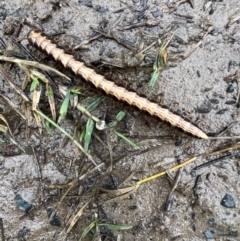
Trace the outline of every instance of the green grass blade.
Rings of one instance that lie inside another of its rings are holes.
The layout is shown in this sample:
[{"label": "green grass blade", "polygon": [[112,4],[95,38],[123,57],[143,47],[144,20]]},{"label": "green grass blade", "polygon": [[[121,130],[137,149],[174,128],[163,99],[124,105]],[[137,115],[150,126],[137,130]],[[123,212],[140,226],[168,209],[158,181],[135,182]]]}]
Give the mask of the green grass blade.
[{"label": "green grass blade", "polygon": [[91,112],[96,109],[99,105],[105,98],[106,97],[100,97],[98,98],[86,108],[89,112]]},{"label": "green grass blade", "polygon": [[159,77],[160,73],[161,72],[153,72],[151,79],[149,83],[150,88],[151,87],[155,87],[154,86],[156,83]]},{"label": "green grass blade", "polygon": [[159,50],[158,52],[155,61],[153,65],[153,71],[149,85],[150,87],[154,87],[158,79],[162,69],[165,67],[166,63],[167,53],[165,49],[169,43],[170,42],[165,42],[167,43],[163,43],[159,48]]},{"label": "green grass blade", "polygon": [[111,128],[117,125],[117,122],[122,120],[125,116],[126,115],[125,112],[121,111],[116,115],[116,120],[109,123],[108,126]]},{"label": "green grass blade", "polygon": [[66,116],[68,109],[69,106],[70,96],[71,91],[72,90],[68,89],[63,102],[60,109],[60,116],[58,120],[58,123],[60,123]]},{"label": "green grass blade", "polygon": [[76,95],[81,94],[81,88],[77,86],[76,86],[72,88],[71,91],[73,94],[78,94]]},{"label": "green grass blade", "polygon": [[43,121],[43,125],[46,130],[48,134],[53,135],[53,133],[51,129],[50,124],[48,121]]},{"label": "green grass blade", "polygon": [[8,127],[4,125],[0,124],[0,132],[6,133],[8,129]]},{"label": "green grass blade", "polygon": [[117,125],[117,121],[113,121],[109,123],[108,126],[111,128]]},{"label": "green grass blade", "polygon": [[128,230],[132,228],[132,226],[124,225],[116,225],[105,223],[100,223],[96,225],[100,226],[104,226],[113,231],[121,231]]},{"label": "green grass blade", "polygon": [[126,115],[125,112],[121,111],[117,114],[116,119],[117,121],[121,121],[125,116]]},{"label": "green grass blade", "polygon": [[35,78],[32,78],[32,83],[30,87],[30,90],[31,92],[36,89],[39,84],[39,81],[37,77],[33,77]]},{"label": "green grass blade", "polygon": [[94,121],[92,119],[88,119],[88,121],[86,127],[86,132],[84,138],[84,148],[85,152],[88,152],[89,146],[91,139],[92,134],[94,127]]},{"label": "green grass blade", "polygon": [[122,134],[116,131],[113,132],[120,138],[130,145],[136,149],[139,149],[139,147],[133,142]]},{"label": "green grass blade", "polygon": [[85,228],[79,240],[80,241],[82,241],[86,236],[94,227],[96,225],[96,221],[92,221],[94,222],[90,223],[90,225],[87,225],[89,226]]}]

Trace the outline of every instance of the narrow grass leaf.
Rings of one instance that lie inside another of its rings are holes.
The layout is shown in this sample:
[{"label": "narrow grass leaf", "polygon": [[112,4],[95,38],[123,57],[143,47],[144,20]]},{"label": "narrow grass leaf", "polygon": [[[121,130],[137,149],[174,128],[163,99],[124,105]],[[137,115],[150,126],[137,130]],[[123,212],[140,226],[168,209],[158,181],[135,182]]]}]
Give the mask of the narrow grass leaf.
[{"label": "narrow grass leaf", "polygon": [[109,123],[108,126],[111,128],[117,125],[117,121],[113,121]]},{"label": "narrow grass leaf", "polygon": [[11,136],[13,137],[13,135],[7,120],[6,120],[4,116],[0,114],[0,118],[5,124],[6,125]]},{"label": "narrow grass leaf", "polygon": [[152,75],[149,85],[150,87],[154,87],[154,86],[156,83],[160,75],[160,72],[154,72]]},{"label": "narrow grass leaf", "polygon": [[117,121],[121,121],[125,116],[126,115],[125,112],[121,111],[117,114],[116,119]]},{"label": "narrow grass leaf", "polygon": [[122,120],[125,116],[126,115],[125,112],[121,111],[116,115],[116,120],[109,123],[108,126],[111,128],[117,125],[117,122]]},{"label": "narrow grass leaf", "polygon": [[65,97],[60,109],[60,115],[58,121],[59,124],[66,116],[68,110],[70,97],[71,90],[69,88],[66,93]]},{"label": "narrow grass leaf", "polygon": [[72,88],[71,92],[74,94],[81,94],[81,88],[77,86],[76,86]]},{"label": "narrow grass leaf", "polygon": [[42,132],[42,128],[41,119],[39,114],[35,112],[33,112],[34,117],[36,121],[37,125],[39,129],[39,133],[41,134]]},{"label": "narrow grass leaf", "polygon": [[106,97],[100,97],[98,98],[86,108],[89,112],[91,112],[96,109],[99,105],[105,98]]},{"label": "narrow grass leaf", "polygon": [[116,225],[105,223],[96,224],[99,226],[104,226],[113,231],[121,231],[128,230],[132,228],[132,226],[124,225]]},{"label": "narrow grass leaf", "polygon": [[93,223],[89,223],[91,224],[87,226],[84,230],[79,240],[80,241],[82,241],[91,230],[95,227],[96,223],[96,221],[91,222]]},{"label": "narrow grass leaf", "polygon": [[153,65],[153,71],[149,85],[150,87],[154,87],[160,75],[162,69],[165,67],[167,59],[167,51],[165,50],[169,42],[165,43],[163,43],[160,47],[158,53],[156,57],[156,59]]},{"label": "narrow grass leaf", "polygon": [[46,84],[46,88],[47,92],[48,100],[50,107],[52,115],[54,121],[56,121],[56,110],[54,98],[54,93],[52,87],[48,84]]},{"label": "narrow grass leaf", "polygon": [[122,134],[116,131],[113,132],[117,135],[117,136],[123,140],[131,146],[135,148],[135,149],[139,149],[139,147],[133,142]]},{"label": "narrow grass leaf", "polygon": [[44,128],[45,128],[48,134],[52,135],[53,133],[51,129],[50,124],[48,121],[43,121]]},{"label": "narrow grass leaf", "polygon": [[30,87],[30,90],[31,92],[36,89],[39,84],[39,81],[37,77],[33,77],[32,79],[32,83]]},{"label": "narrow grass leaf", "polygon": [[0,132],[6,133],[8,129],[8,127],[4,125],[0,124]]},{"label": "narrow grass leaf", "polygon": [[36,110],[38,106],[40,100],[41,94],[42,89],[40,85],[39,84],[39,88],[35,88],[33,91],[32,104],[32,110]]},{"label": "narrow grass leaf", "polygon": [[94,127],[94,121],[92,119],[88,119],[86,126],[86,132],[84,138],[84,148],[85,152],[88,152],[89,146],[91,139],[92,134]]}]

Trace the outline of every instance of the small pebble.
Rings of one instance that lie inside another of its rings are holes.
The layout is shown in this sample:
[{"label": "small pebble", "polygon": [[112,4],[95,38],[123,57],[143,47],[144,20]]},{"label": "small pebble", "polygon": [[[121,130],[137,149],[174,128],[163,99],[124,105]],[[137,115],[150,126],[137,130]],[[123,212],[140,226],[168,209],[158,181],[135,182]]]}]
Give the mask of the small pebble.
[{"label": "small pebble", "polygon": [[[61,223],[57,215],[55,213],[50,221],[50,224],[53,226],[61,227]],[[50,218],[51,215],[53,210],[51,207],[49,207],[46,209],[48,217]]]},{"label": "small pebble", "polygon": [[209,15],[212,15],[215,11],[217,9],[214,5],[213,7],[213,3],[211,6],[211,10],[209,11]]},{"label": "small pebble", "polygon": [[216,114],[223,114],[227,111],[229,110],[226,108],[224,109],[222,109],[216,112]]},{"label": "small pebble", "polygon": [[220,204],[225,207],[228,208],[235,208],[236,204],[235,206],[235,202],[233,198],[230,194],[225,194],[225,195],[221,201],[221,202]]},{"label": "small pebble", "polygon": [[4,20],[2,21],[6,20],[8,13],[6,8],[4,7],[2,8],[0,8],[0,20]]},{"label": "small pebble", "polygon": [[176,146],[181,146],[183,143],[182,139],[178,138],[177,140],[176,138],[175,145]]},{"label": "small pebble", "polygon": [[174,37],[176,41],[180,44],[182,44],[184,42],[182,38],[176,35],[174,36],[176,37]]},{"label": "small pebble", "polygon": [[18,231],[17,236],[18,240],[27,240],[26,237],[26,236],[29,231],[29,229],[28,229],[24,226],[23,228]]},{"label": "small pebble", "polygon": [[20,194],[17,194],[15,198],[19,209],[24,212],[26,212],[30,211],[31,207],[32,209],[32,204],[26,201],[22,198]]},{"label": "small pebble", "polygon": [[213,104],[219,104],[219,100],[217,99],[210,99],[209,101]]},{"label": "small pebble", "polygon": [[102,14],[103,14],[109,11],[109,9],[99,5],[95,5],[94,8],[94,10]]},{"label": "small pebble", "polygon": [[93,7],[91,0],[83,0],[81,3],[81,5],[86,6],[91,8],[92,7]]},{"label": "small pebble", "polygon": [[214,28],[211,32],[210,30],[210,34],[213,36],[219,35],[218,34],[219,29],[218,28]]},{"label": "small pebble", "polygon": [[205,113],[209,113],[211,111],[212,107],[211,103],[209,101],[203,104],[198,108],[197,107],[197,112],[199,113],[203,113],[201,114]]},{"label": "small pebble", "polygon": [[160,16],[161,17],[163,17],[163,13],[158,9],[156,10],[152,12],[151,12],[154,18],[156,18]]},{"label": "small pebble", "polygon": [[213,239],[214,237],[213,238],[213,233],[210,231],[205,231],[204,234],[207,239]]},{"label": "small pebble", "polygon": [[138,3],[140,1],[138,0],[133,0],[133,3]]},{"label": "small pebble", "polygon": [[147,5],[148,1],[149,0],[140,0],[140,2],[141,6],[145,7]]},{"label": "small pebble", "polygon": [[230,83],[226,90],[227,93],[231,93],[234,92],[234,86],[231,84]]},{"label": "small pebble", "polygon": [[228,100],[230,101],[226,101],[225,104],[229,105],[233,105],[237,103],[236,102],[235,100]]}]

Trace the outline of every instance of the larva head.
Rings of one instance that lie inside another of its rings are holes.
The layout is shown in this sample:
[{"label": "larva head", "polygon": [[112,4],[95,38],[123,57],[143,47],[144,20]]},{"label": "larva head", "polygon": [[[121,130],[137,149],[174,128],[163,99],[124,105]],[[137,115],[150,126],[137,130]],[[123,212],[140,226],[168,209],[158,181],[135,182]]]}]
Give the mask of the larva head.
[{"label": "larva head", "polygon": [[40,36],[41,38],[41,32],[38,30],[32,30],[28,33],[27,37],[30,44],[34,46],[38,46],[38,41],[37,41]]}]

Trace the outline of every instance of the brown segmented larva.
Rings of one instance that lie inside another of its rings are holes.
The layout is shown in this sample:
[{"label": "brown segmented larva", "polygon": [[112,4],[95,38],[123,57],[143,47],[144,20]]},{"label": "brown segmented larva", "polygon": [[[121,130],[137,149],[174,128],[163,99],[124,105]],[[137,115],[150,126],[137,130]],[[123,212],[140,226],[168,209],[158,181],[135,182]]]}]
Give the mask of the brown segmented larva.
[{"label": "brown segmented larva", "polygon": [[103,90],[108,94],[114,96],[118,99],[126,102],[131,105],[135,106],[142,110],[146,111],[152,115],[156,116],[165,121],[167,121],[173,125],[178,127],[191,134],[204,139],[207,139],[208,137],[204,132],[190,123],[186,121],[179,116],[172,113],[167,109],[162,107],[157,104],[152,102],[145,98],[141,97],[134,92],[131,92],[126,89],[122,87],[117,86],[114,82],[108,80],[103,76],[96,73],[93,69],[86,67],[84,63],[79,61],[75,60],[73,56],[65,53],[63,49],[58,48],[56,44],[52,43],[49,39],[40,32],[36,30],[29,31],[28,38],[29,42],[34,46],[45,52],[56,60],[61,62],[65,68],[70,68],[76,75],[80,75],[87,81],[93,84],[94,86]]}]

